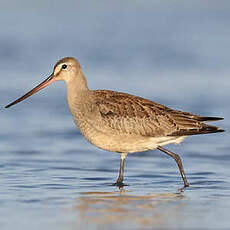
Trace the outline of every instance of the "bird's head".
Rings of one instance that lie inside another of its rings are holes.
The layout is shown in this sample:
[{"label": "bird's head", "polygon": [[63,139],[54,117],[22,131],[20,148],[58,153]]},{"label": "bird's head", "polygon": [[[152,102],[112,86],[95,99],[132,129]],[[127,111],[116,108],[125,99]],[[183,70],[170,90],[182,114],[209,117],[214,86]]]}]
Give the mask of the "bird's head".
[{"label": "bird's head", "polygon": [[18,103],[32,95],[44,88],[52,83],[56,81],[63,80],[68,84],[72,84],[71,83],[74,79],[78,80],[79,77],[79,83],[81,83],[80,80],[82,77],[85,85],[86,85],[86,82],[81,71],[81,68],[79,63],[75,58],[71,57],[67,57],[58,61],[55,65],[53,71],[53,73],[41,83],[24,95],[6,106],[4,108],[8,108]]}]

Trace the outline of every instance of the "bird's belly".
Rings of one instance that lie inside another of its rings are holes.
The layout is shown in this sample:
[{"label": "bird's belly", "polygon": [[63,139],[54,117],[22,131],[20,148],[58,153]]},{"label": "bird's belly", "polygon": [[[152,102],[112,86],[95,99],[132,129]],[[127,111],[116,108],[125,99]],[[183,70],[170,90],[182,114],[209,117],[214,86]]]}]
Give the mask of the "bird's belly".
[{"label": "bird's belly", "polygon": [[116,152],[127,153],[140,152],[154,149],[158,147],[158,146],[162,146],[168,144],[173,144],[171,143],[177,144],[184,140],[185,137],[153,137],[122,133],[107,127],[94,122],[90,119],[82,119],[79,123],[77,116],[73,116],[76,124],[81,132],[85,137],[91,143],[99,148],[109,151]]},{"label": "bird's belly", "polygon": [[139,152],[156,149],[159,146],[161,146],[169,144],[177,144],[184,140],[185,137],[181,137],[177,138],[173,137],[146,137],[133,135],[133,136],[124,135],[120,136],[114,135],[105,135],[101,134],[103,135],[98,135],[89,139],[90,142],[96,146],[100,148],[108,151],[117,152],[128,153]]},{"label": "bird's belly", "polygon": [[158,146],[154,143],[150,143],[146,138],[136,136],[120,135],[106,135],[102,134],[93,137],[89,140],[91,143],[100,148],[108,151],[126,153],[138,152],[145,151],[147,150],[156,148]]},{"label": "bird's belly", "polygon": [[107,132],[102,129],[98,129],[93,126],[88,126],[88,128],[83,130],[82,131],[80,127],[80,130],[87,140],[97,147],[108,151],[126,153],[140,152],[154,149],[158,147],[159,146],[161,146],[172,143],[177,144],[184,140],[185,137],[149,137],[131,134],[122,134],[114,132]]}]

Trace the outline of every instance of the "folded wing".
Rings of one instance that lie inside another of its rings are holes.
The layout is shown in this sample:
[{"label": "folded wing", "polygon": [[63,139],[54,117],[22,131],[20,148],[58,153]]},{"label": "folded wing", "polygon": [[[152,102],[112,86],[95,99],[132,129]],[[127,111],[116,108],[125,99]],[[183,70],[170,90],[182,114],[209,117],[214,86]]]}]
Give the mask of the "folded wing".
[{"label": "folded wing", "polygon": [[97,90],[93,93],[97,94],[96,104],[101,117],[106,125],[111,128],[122,133],[133,134],[152,137],[171,136],[184,136],[200,134],[220,132],[225,131],[218,127],[205,124],[203,121],[209,121],[220,120],[224,118],[212,117],[204,117],[192,114],[193,113],[183,112],[178,110],[174,110],[162,105],[143,98],[123,93],[104,90]]}]

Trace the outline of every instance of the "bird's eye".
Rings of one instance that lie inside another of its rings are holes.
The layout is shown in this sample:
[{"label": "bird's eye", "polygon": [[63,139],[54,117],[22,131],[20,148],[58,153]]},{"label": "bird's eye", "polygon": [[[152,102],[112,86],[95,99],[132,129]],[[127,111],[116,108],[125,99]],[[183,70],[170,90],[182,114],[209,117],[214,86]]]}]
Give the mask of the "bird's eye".
[{"label": "bird's eye", "polygon": [[62,69],[66,69],[67,67],[66,63],[65,65],[64,63],[62,66]]}]

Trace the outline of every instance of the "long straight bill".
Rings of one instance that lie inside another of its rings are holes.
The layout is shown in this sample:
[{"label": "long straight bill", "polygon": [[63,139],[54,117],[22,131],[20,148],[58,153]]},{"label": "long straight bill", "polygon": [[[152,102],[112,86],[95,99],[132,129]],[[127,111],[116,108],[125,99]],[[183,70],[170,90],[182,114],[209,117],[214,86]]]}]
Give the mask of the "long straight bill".
[{"label": "long straight bill", "polygon": [[47,86],[55,81],[54,76],[53,78],[53,74],[51,75],[45,80],[37,86],[27,93],[21,97],[4,107],[7,108],[8,108],[24,100],[30,96],[34,94]]}]

